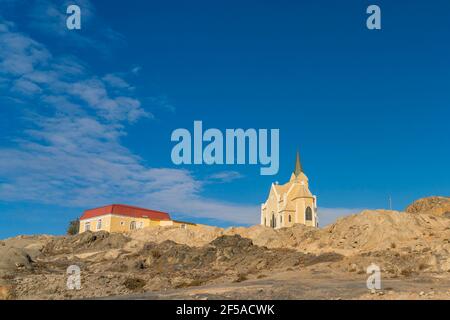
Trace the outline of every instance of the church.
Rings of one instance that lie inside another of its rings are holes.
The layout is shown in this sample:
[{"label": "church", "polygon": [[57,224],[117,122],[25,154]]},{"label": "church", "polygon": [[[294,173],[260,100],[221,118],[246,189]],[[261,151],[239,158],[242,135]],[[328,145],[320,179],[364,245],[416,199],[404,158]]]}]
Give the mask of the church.
[{"label": "church", "polygon": [[277,183],[272,183],[268,197],[265,203],[261,204],[261,225],[267,226],[276,229],[286,227],[291,227],[295,224],[303,224],[309,226],[318,227],[317,208],[317,198],[309,191],[308,177],[304,174],[298,151],[297,153],[295,168],[288,182],[282,185]]}]

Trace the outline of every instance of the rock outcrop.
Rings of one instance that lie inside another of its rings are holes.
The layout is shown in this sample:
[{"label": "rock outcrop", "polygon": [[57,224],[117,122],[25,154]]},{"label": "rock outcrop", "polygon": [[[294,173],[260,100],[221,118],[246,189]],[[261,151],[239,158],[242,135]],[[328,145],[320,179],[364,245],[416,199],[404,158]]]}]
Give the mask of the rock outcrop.
[{"label": "rock outcrop", "polygon": [[406,212],[411,213],[417,214],[424,213],[428,213],[448,217],[450,218],[450,197],[433,196],[433,197],[424,198],[417,200],[410,205],[405,209]]}]

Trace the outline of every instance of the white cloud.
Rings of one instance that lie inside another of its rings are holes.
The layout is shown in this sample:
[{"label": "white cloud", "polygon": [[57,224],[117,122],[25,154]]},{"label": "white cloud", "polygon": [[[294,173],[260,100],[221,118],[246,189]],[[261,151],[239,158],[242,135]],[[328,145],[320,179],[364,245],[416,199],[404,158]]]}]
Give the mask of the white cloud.
[{"label": "white cloud", "polygon": [[138,75],[142,69],[140,66],[136,66],[131,69],[131,73],[135,75]]},{"label": "white cloud", "polygon": [[142,108],[139,100],[128,96],[121,96],[111,97],[109,92],[105,86],[105,82],[97,78],[94,77],[73,83],[63,83],[63,88],[74,97],[80,99],[90,107],[95,109],[98,113],[98,114],[111,121],[119,121],[126,120],[133,122],[142,117],[150,117],[151,115]]},{"label": "white cloud", "polygon": [[239,172],[233,171],[222,171],[213,174],[207,177],[207,179],[213,182],[224,182],[224,183],[239,179],[243,177]]},{"label": "white cloud", "polygon": [[0,24],[0,32],[7,32],[11,29],[10,28],[14,27],[14,24],[12,22],[8,21],[5,21]]},{"label": "white cloud", "polygon": [[121,89],[130,89],[131,87],[124,79],[117,75],[113,74],[106,74],[102,79],[109,85],[114,88]]},{"label": "white cloud", "polygon": [[40,44],[28,37],[25,37],[18,33],[10,32],[11,24],[1,22],[0,25],[0,30],[6,30],[1,32],[0,43],[0,69],[3,73],[8,73],[15,76],[19,76],[33,72],[35,68],[46,63],[51,57],[49,52]]},{"label": "white cloud", "polygon": [[176,108],[169,102],[167,97],[163,95],[164,96],[154,97],[146,97],[144,98],[144,102],[145,104],[153,106],[159,109],[173,113],[176,111]]},{"label": "white cloud", "polygon": [[[83,62],[71,57],[53,57],[46,47],[14,29],[11,24],[0,22],[0,76],[19,85],[22,90],[11,90],[10,94],[27,101],[27,115],[23,135],[15,138],[15,147],[0,148],[0,177],[0,199],[11,201],[25,201],[87,208],[112,203],[122,202],[199,217],[213,218],[240,223],[258,223],[260,207],[234,204],[201,197],[202,188],[211,181],[202,181],[195,178],[189,171],[169,168],[153,168],[145,161],[121,144],[121,139],[126,133],[127,124],[152,116],[141,105],[140,101],[131,95],[129,90],[119,85],[111,89],[111,77],[93,74]],[[221,173],[212,178],[218,182],[237,178],[236,173]],[[24,95],[25,88],[33,95]],[[10,61],[16,62],[12,67]]]},{"label": "white cloud", "polygon": [[27,95],[32,95],[37,94],[42,92],[42,89],[35,83],[22,78],[21,78],[14,81],[12,90],[16,92],[21,93]]}]

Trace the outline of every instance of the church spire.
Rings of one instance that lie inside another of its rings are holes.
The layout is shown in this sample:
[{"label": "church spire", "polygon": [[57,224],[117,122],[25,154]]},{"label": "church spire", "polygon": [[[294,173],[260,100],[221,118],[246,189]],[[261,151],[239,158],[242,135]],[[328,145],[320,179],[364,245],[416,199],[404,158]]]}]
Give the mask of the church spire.
[{"label": "church spire", "polygon": [[296,157],[296,161],[294,173],[296,177],[303,171],[300,160],[299,152],[297,151]]}]

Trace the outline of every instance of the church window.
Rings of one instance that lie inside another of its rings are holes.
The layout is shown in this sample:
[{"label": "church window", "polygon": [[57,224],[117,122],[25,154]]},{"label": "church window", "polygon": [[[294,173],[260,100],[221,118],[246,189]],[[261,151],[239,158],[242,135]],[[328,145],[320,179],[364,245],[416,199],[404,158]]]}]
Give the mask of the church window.
[{"label": "church window", "polygon": [[305,216],[305,220],[308,221],[312,221],[312,209],[309,207],[306,208]]},{"label": "church window", "polygon": [[291,222],[291,215],[289,215],[289,222]]}]

